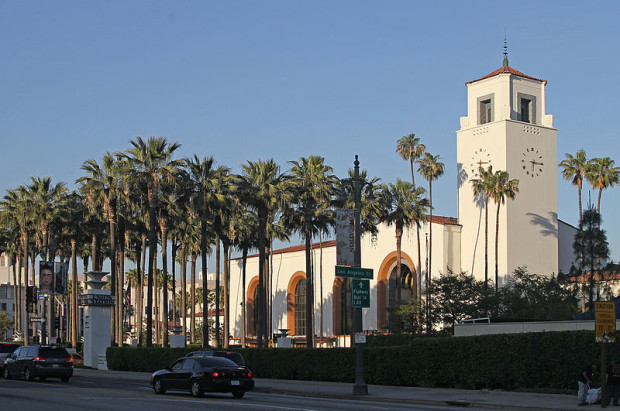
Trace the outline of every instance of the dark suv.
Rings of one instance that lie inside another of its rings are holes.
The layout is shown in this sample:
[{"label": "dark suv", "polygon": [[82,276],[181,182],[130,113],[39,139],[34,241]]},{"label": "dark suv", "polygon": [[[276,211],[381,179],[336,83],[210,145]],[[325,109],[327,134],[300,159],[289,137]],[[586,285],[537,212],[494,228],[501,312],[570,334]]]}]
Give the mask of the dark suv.
[{"label": "dark suv", "polygon": [[3,372],[4,377],[8,379],[12,377],[22,377],[27,380],[31,380],[38,376],[43,381],[48,377],[53,377],[60,378],[63,382],[67,382],[73,374],[73,365],[71,356],[65,348],[52,346],[30,345],[17,348],[5,361]]}]

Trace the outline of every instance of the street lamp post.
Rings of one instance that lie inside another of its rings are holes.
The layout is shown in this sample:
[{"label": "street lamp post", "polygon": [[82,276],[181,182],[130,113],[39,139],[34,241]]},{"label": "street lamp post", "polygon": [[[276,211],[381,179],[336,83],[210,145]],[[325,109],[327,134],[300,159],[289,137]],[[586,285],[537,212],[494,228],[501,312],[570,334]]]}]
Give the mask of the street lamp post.
[{"label": "street lamp post", "polygon": [[[363,186],[359,176],[359,166],[358,155],[355,155],[354,168],[354,201],[355,205],[354,218],[355,242],[354,262],[356,267],[361,267],[361,225],[360,221],[361,207],[361,193]],[[368,395],[368,388],[365,379],[363,344],[355,342],[355,356],[356,360],[355,371],[355,382],[353,388],[353,395]],[[353,310],[353,316],[354,334],[363,332],[362,307],[355,307]]]}]

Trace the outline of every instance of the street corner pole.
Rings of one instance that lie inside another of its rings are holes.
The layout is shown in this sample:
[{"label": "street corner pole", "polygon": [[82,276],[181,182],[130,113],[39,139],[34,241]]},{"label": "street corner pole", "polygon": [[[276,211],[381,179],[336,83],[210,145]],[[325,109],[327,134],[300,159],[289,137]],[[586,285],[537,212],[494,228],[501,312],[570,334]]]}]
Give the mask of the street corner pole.
[{"label": "street corner pole", "polygon": [[602,386],[601,393],[601,408],[606,408],[607,402],[607,374],[606,376],[607,368],[607,348],[608,344],[604,342],[601,345],[601,388]]},{"label": "street corner pole", "polygon": [[[354,168],[354,189],[355,211],[355,246],[354,261],[356,267],[361,268],[361,223],[360,219],[361,209],[361,196],[362,186],[359,175],[359,164],[358,155],[355,155]],[[355,382],[353,388],[353,395],[368,395],[368,389],[365,378],[363,343],[358,343],[354,337],[355,351],[355,358],[356,362],[355,369]],[[353,307],[354,321],[354,334],[357,335],[363,332],[362,307]]]}]

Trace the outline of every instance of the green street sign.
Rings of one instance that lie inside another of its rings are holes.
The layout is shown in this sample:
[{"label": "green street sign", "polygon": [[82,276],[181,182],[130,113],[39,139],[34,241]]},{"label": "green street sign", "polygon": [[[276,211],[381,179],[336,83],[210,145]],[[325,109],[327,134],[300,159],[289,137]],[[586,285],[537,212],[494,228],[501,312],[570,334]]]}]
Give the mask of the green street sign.
[{"label": "green street sign", "polygon": [[370,290],[369,281],[361,279],[352,279],[352,292],[353,308],[370,308]]},{"label": "green street sign", "polygon": [[335,266],[335,272],[336,276],[363,279],[373,279],[373,269],[361,268],[357,267],[339,266]]}]

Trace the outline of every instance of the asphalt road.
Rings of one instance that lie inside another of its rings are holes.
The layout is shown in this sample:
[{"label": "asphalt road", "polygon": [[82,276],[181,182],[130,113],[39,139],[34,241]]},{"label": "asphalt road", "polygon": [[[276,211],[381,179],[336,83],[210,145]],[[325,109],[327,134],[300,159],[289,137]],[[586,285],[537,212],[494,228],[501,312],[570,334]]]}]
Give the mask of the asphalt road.
[{"label": "asphalt road", "polygon": [[127,381],[99,380],[94,378],[74,377],[67,384],[55,379],[49,379],[44,382],[39,381],[7,380],[0,378],[0,409],[5,410],[133,410],[147,409],[151,411],[162,410],[180,410],[202,408],[217,408],[229,410],[387,410],[409,409],[428,410],[455,410],[463,408],[364,401],[328,399],[268,393],[248,392],[243,399],[234,399],[231,394],[207,394],[202,398],[194,398],[189,393],[168,391],[166,395],[155,395],[148,385]]}]

